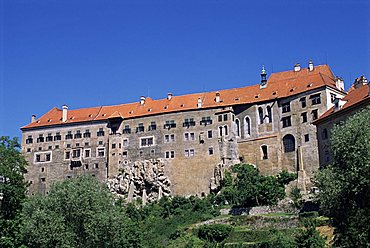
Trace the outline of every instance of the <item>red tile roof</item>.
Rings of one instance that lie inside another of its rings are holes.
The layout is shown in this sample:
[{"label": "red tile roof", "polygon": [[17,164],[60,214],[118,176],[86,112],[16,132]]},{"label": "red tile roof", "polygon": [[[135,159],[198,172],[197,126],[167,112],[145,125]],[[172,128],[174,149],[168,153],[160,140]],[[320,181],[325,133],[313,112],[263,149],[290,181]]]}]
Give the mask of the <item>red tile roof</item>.
[{"label": "red tile roof", "polygon": [[170,100],[166,99],[153,100],[149,97],[146,98],[145,104],[141,105],[139,101],[134,103],[123,104],[112,106],[105,106],[72,110],[68,110],[68,117],[66,122],[62,122],[62,110],[56,107],[51,110],[36,121],[21,128],[24,129],[72,123],[107,120],[109,118],[130,118],[158,114],[197,109],[198,98],[202,100],[202,109],[266,101],[278,98],[283,98],[321,87],[326,85],[335,88],[335,81],[333,73],[327,65],[315,66],[313,71],[304,68],[297,72],[289,71],[273,73],[268,80],[266,88],[260,89],[259,84],[238,88],[217,91],[220,95],[220,102],[215,101],[216,92],[208,92],[191,94],[179,96],[173,96]]},{"label": "red tile roof", "polygon": [[316,122],[315,120],[315,124],[320,122],[324,119],[335,114],[339,114],[344,112],[343,111],[347,110],[352,107],[354,107],[359,104],[366,100],[370,102],[369,89],[369,88],[367,84],[366,84],[358,87],[359,88],[351,87],[351,88],[347,95],[343,98],[340,100],[345,101],[345,102],[341,109],[334,111],[335,107],[331,108],[322,115],[320,117]]}]

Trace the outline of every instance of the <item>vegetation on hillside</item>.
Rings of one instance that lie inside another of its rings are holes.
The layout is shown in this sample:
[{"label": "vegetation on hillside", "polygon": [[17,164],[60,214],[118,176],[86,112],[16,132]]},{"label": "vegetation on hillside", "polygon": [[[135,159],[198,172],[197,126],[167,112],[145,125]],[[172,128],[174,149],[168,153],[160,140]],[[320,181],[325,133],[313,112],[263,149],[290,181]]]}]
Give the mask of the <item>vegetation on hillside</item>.
[{"label": "vegetation on hillside", "polygon": [[333,224],[336,229],[336,238],[335,245],[339,247],[370,247],[370,146],[370,106],[366,109],[350,118],[346,122],[336,126],[332,131],[331,136],[331,145],[333,160],[332,164],[321,170],[316,176],[317,185],[320,189],[319,200],[322,210],[333,219]]}]

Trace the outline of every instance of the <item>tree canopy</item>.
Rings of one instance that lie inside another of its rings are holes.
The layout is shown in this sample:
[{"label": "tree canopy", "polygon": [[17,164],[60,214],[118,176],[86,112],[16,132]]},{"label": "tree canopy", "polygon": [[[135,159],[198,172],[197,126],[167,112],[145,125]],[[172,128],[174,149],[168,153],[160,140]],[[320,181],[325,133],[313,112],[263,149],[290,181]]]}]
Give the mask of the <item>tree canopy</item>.
[{"label": "tree canopy", "polygon": [[105,184],[99,182],[94,178],[90,176],[81,176],[77,178],[57,183],[51,188],[50,193],[46,196],[31,196],[24,206],[21,217],[23,221],[21,231],[23,239],[23,243],[29,247],[141,247],[141,234],[123,211],[122,207],[117,205],[115,200]]},{"label": "tree canopy", "polygon": [[316,180],[317,184],[320,189],[319,199],[321,207],[327,214],[333,218],[333,223],[337,231],[336,245],[343,247],[370,247],[370,139],[370,107],[367,108],[350,118],[346,122],[335,126],[332,131],[331,140],[331,145],[333,160],[332,164],[321,170],[316,176]]}]

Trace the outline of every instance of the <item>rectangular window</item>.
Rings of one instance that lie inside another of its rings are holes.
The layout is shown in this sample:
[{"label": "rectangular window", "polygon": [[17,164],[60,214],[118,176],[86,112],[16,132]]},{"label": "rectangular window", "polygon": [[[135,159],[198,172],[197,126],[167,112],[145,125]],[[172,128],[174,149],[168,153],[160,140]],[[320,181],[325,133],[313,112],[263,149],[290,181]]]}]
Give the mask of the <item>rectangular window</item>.
[{"label": "rectangular window", "polygon": [[58,141],[62,139],[61,138],[60,132],[57,132],[55,136],[54,137],[54,141]]},{"label": "rectangular window", "polygon": [[145,138],[140,138],[140,147],[144,147],[153,146],[154,144],[154,137],[143,137]]},{"label": "rectangular window", "polygon": [[218,115],[218,122],[222,122],[222,115]]},{"label": "rectangular window", "polygon": [[209,139],[213,138],[213,131],[212,130],[208,130],[207,132],[207,136]]},{"label": "rectangular window", "polygon": [[291,111],[290,106],[290,102],[285,102],[287,103],[283,103],[282,106],[282,113],[286,113]]},{"label": "rectangular window", "polygon": [[173,151],[166,151],[165,154],[165,158],[174,158],[175,156],[175,152]]},{"label": "rectangular window", "polygon": [[53,137],[51,133],[50,132],[46,138],[46,141],[49,142],[53,141]]},{"label": "rectangular window", "polygon": [[336,95],[332,93],[330,94],[331,102],[332,103],[334,103],[336,98]]},{"label": "rectangular window", "polygon": [[105,133],[103,129],[104,128],[99,128],[99,131],[97,132],[97,136],[100,137],[105,135]]},{"label": "rectangular window", "polygon": [[41,143],[45,141],[44,140],[43,134],[40,134],[38,138],[37,139],[37,143]]},{"label": "rectangular window", "polygon": [[209,155],[213,155],[214,153],[213,147],[209,147],[208,149],[208,153]]},{"label": "rectangular window", "polygon": [[36,159],[35,160],[36,162],[40,162],[41,160],[41,155],[40,154],[36,154]]},{"label": "rectangular window", "polygon": [[51,161],[51,154],[46,154],[45,161]]},{"label": "rectangular window", "polygon": [[29,138],[26,139],[26,144],[32,144],[33,143],[33,139],[31,135],[27,137]]},{"label": "rectangular window", "polygon": [[123,133],[126,134],[130,134],[131,133],[131,129],[129,125],[125,125],[124,130],[123,128]]},{"label": "rectangular window", "polygon": [[186,118],[183,123],[183,127],[188,127],[195,126],[195,122],[193,118]]},{"label": "rectangular window", "polygon": [[309,134],[305,134],[304,137],[304,141],[307,142],[309,141]]},{"label": "rectangular window", "polygon": [[75,158],[79,158],[80,156],[80,149],[74,149],[72,152],[72,157]]},{"label": "rectangular window", "polygon": [[174,120],[169,120],[167,121],[166,121],[164,125],[164,129],[169,129],[177,127],[176,126],[176,124]]},{"label": "rectangular window", "polygon": [[148,131],[152,131],[156,130],[156,122],[151,122],[150,126],[148,127]]},{"label": "rectangular window", "polygon": [[112,149],[115,149],[116,148],[116,144],[114,142],[112,145]]},{"label": "rectangular window", "polygon": [[223,121],[227,121],[228,119],[228,114],[224,114],[223,117]]},{"label": "rectangular window", "polygon": [[301,99],[300,97],[301,107],[304,108],[306,107],[306,97],[302,97]]},{"label": "rectangular window", "polygon": [[86,129],[84,134],[83,135],[84,138],[90,138],[91,136],[91,134],[89,130],[90,129]]},{"label": "rectangular window", "polygon": [[305,112],[301,114],[302,119],[302,123],[306,123],[307,121],[307,112]]},{"label": "rectangular window", "polygon": [[202,117],[202,120],[200,121],[200,125],[202,125],[206,126],[212,124],[212,120],[210,116],[206,116],[208,117]]},{"label": "rectangular window", "polygon": [[77,130],[74,136],[75,139],[82,138],[82,134],[81,134],[80,130]]},{"label": "rectangular window", "polygon": [[68,152],[65,152],[65,159],[70,159],[70,151],[66,151]]},{"label": "rectangular window", "polygon": [[143,123],[139,123],[137,127],[136,128],[136,133],[143,132],[144,132],[144,124]]},{"label": "rectangular window", "polygon": [[67,135],[65,137],[66,140],[72,139],[73,137],[72,132],[70,131],[68,131]]},{"label": "rectangular window", "polygon": [[126,147],[128,146],[129,142],[129,140],[128,139],[124,139],[123,142],[123,146]]},{"label": "rectangular window", "polygon": [[282,120],[282,124],[283,128],[291,126],[291,117],[289,116],[287,117],[283,117]]},{"label": "rectangular window", "polygon": [[105,155],[105,148],[99,148],[97,149],[98,153],[98,157],[104,157]]},{"label": "rectangular window", "polygon": [[125,159],[128,155],[128,151],[123,151],[122,154],[122,155]]},{"label": "rectangular window", "polygon": [[59,149],[59,145],[55,145],[55,149]]},{"label": "rectangular window", "polygon": [[90,150],[85,150],[85,158],[89,158],[90,156]]},{"label": "rectangular window", "polygon": [[311,113],[312,115],[312,120],[314,120],[318,119],[318,111],[316,108],[314,111],[313,109]]},{"label": "rectangular window", "polygon": [[316,95],[311,95],[310,98],[312,102],[312,105],[316,105],[321,103],[321,99],[320,94],[314,94]]}]

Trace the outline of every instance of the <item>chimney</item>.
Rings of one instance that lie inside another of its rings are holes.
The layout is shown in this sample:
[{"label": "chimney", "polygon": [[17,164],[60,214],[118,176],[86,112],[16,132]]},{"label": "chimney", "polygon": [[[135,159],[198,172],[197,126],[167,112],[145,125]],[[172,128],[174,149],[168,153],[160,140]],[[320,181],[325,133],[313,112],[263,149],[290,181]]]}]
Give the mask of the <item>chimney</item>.
[{"label": "chimney", "polygon": [[145,104],[145,99],[147,99],[143,96],[141,96],[140,99],[140,104],[143,105]]},{"label": "chimney", "polygon": [[294,66],[294,71],[297,72],[301,70],[301,68],[300,63],[296,63]]},{"label": "chimney", "polygon": [[310,59],[309,62],[308,67],[309,71],[313,71],[314,69],[314,65],[312,59]]},{"label": "chimney", "polygon": [[215,102],[218,102],[216,103],[220,102],[220,93],[217,91],[216,93]]},{"label": "chimney", "polygon": [[200,97],[198,99],[197,108],[201,108],[202,106],[202,101]]},{"label": "chimney", "polygon": [[67,116],[68,106],[64,104],[62,107],[62,122],[66,122],[67,120]]},{"label": "chimney", "polygon": [[36,120],[36,115],[32,115],[31,119],[31,123],[34,123]]},{"label": "chimney", "polygon": [[260,89],[265,88],[266,88],[267,84],[267,77],[266,79],[267,74],[265,69],[263,65],[262,68],[260,75],[261,77]]},{"label": "chimney", "polygon": [[172,99],[173,95],[172,93],[168,93],[167,95],[167,99],[170,100]]},{"label": "chimney", "polygon": [[342,78],[340,77],[336,77],[336,86],[339,90],[344,91],[344,82]]}]

